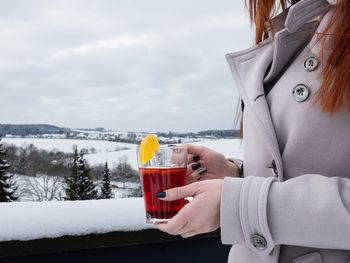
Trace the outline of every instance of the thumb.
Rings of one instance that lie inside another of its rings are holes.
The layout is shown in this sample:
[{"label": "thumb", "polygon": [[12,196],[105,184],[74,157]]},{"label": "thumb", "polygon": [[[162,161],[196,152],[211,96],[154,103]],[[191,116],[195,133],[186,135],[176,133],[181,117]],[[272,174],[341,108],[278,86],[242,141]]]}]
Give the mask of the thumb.
[{"label": "thumb", "polygon": [[206,148],[203,146],[198,146],[190,144],[187,144],[188,153],[190,154],[197,155],[202,155],[205,151]]},{"label": "thumb", "polygon": [[166,201],[172,201],[185,198],[186,197],[191,197],[195,195],[198,189],[198,187],[195,183],[184,186],[172,188],[167,190],[166,191],[157,193],[156,196],[158,198],[161,200]]}]

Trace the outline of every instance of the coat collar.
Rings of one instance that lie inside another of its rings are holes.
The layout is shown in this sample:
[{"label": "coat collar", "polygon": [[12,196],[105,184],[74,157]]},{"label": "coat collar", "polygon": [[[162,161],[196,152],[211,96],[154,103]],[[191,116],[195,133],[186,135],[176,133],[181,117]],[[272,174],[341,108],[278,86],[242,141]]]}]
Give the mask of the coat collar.
[{"label": "coat collar", "polygon": [[[326,0],[302,0],[288,10],[288,14],[280,19],[284,24],[285,28],[279,31],[275,36],[275,42],[270,38],[259,44],[249,49],[239,52],[226,54],[226,57],[237,85],[239,91],[245,104],[249,111],[251,120],[263,138],[271,154],[275,161],[280,181],[283,177],[283,173],[282,158],[279,149],[276,135],[266,99],[265,97],[263,83],[273,79],[286,64],[295,52],[303,46],[307,40],[311,39],[310,31],[316,27],[314,22],[308,23],[312,19],[326,12],[330,5]],[[271,68],[266,78],[264,78],[267,68],[272,63]]]},{"label": "coat collar", "polygon": [[[328,38],[322,34],[325,30],[331,17],[333,14],[333,10],[330,10],[322,19],[316,31],[316,33],[312,39],[310,43],[310,48],[312,52],[312,53],[317,55],[320,54],[321,48],[320,36],[322,36]],[[323,50],[325,55],[329,55],[332,49],[330,42],[326,42],[329,43],[323,47],[326,48]]]},{"label": "coat collar", "polygon": [[299,30],[306,23],[311,20],[319,16],[325,14],[329,10],[330,6],[329,2],[326,0],[303,0],[290,7],[288,14],[285,21],[285,27],[289,32],[293,33]]},{"label": "coat collar", "polygon": [[[276,29],[283,28],[275,34],[274,41],[270,38],[259,44],[249,49],[234,53],[230,53],[226,55],[232,71],[236,71],[239,76],[244,80],[251,79],[250,76],[255,75],[257,80],[261,80],[261,85],[263,82],[268,82],[275,78],[283,67],[285,66],[295,53],[298,50],[304,46],[306,42],[310,41],[320,21],[319,20],[308,22],[322,15],[329,11],[330,5],[327,0],[303,0],[288,8],[290,9],[278,16],[272,21]],[[255,99],[264,93],[263,86],[246,84],[242,86],[243,87],[250,101]],[[264,79],[267,67],[272,63],[271,68]],[[284,23],[284,28],[280,26]]]}]

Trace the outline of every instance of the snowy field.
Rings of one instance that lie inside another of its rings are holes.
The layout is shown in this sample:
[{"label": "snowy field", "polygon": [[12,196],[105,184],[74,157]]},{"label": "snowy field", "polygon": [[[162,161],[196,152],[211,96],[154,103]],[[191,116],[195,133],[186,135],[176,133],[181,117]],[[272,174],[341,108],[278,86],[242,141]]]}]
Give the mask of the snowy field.
[{"label": "snowy field", "polygon": [[110,152],[118,150],[118,148],[122,148],[126,147],[136,149],[136,145],[130,144],[128,143],[114,142],[99,140],[88,140],[66,139],[53,139],[31,138],[3,138],[2,141],[6,143],[13,144],[17,146],[27,145],[32,144],[38,148],[50,151],[50,150],[54,150],[61,151],[67,153],[73,153],[73,147],[76,146],[80,149],[85,148],[87,149],[94,148],[96,149],[97,153],[101,153]]},{"label": "snowy field", "polygon": [[[24,144],[34,144],[38,149],[52,150],[54,149],[65,152],[70,153],[75,145],[80,149],[85,148],[89,149],[93,147],[97,150],[97,153],[84,155],[88,161],[90,165],[96,165],[105,163],[107,161],[110,167],[114,166],[121,160],[126,160],[131,164],[134,169],[137,169],[137,164],[136,149],[137,145],[126,143],[97,140],[84,140],[62,139],[50,139],[28,138],[4,138],[3,141],[9,144],[13,144],[17,146],[20,146]],[[243,158],[241,140],[239,139],[222,139],[218,140],[206,140],[192,143],[192,144],[205,146],[219,152],[223,153],[226,157],[237,158]],[[130,148],[127,150],[117,150],[123,147]]]}]

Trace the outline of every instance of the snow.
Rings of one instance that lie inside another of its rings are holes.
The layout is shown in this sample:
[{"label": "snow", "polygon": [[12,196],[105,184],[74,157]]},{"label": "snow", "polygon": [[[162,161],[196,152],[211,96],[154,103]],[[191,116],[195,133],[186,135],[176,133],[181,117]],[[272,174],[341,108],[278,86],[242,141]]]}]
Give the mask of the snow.
[{"label": "snow", "polygon": [[114,151],[118,148],[125,147],[132,148],[136,149],[136,145],[127,143],[106,141],[100,140],[88,140],[66,139],[53,139],[31,138],[3,138],[2,141],[6,143],[11,144],[18,146],[33,144],[35,146],[40,149],[48,150],[49,151],[55,149],[62,152],[71,153],[73,152],[73,147],[76,146],[80,149],[85,148],[89,149],[93,147],[97,150],[98,153],[101,153]]},{"label": "snow", "polygon": [[[234,158],[243,159],[243,148],[240,139],[221,139],[219,140],[206,140],[198,142],[191,143],[191,144],[201,146],[205,146],[219,152],[223,154],[228,158]],[[131,164],[134,169],[137,169],[137,163],[136,148],[134,145],[133,149],[114,152],[108,152],[101,154],[89,154],[84,156],[88,160],[89,164],[95,165],[104,163],[106,160],[110,164],[117,163],[119,159],[125,158]]]},{"label": "snow", "polygon": [[106,152],[102,154],[89,154],[85,155],[86,160],[87,160],[90,165],[95,165],[102,164],[106,162],[108,162],[109,166],[112,167],[116,165],[119,161],[120,160],[125,160],[135,169],[137,169],[137,160],[136,149],[136,145],[134,145],[134,149],[118,151],[114,152]]},{"label": "snow", "polygon": [[[92,147],[96,148],[97,153],[93,154],[86,154],[85,157],[90,165],[96,165],[103,164],[107,161],[110,167],[115,166],[121,160],[127,160],[130,165],[135,169],[137,169],[137,160],[136,151],[137,145],[135,144],[116,142],[97,140],[84,140],[62,139],[50,139],[28,138],[4,138],[3,141],[10,144],[14,144],[20,147],[23,143],[32,144],[41,149],[49,150],[56,149],[62,151],[71,153],[74,145],[78,145],[79,149],[84,148],[88,149]],[[243,148],[240,139],[220,139],[218,140],[205,140],[198,142],[194,142],[191,144],[205,146],[210,148],[223,154],[228,158],[236,158],[243,159]],[[119,147],[127,147],[127,150],[114,151]]]},{"label": "snow", "polygon": [[232,158],[243,159],[243,147],[242,140],[240,139],[222,139],[218,140],[209,140],[191,143],[194,145],[205,146],[211,149],[219,152],[225,155],[226,158]]},{"label": "snow", "polygon": [[24,241],[45,238],[52,238],[70,235],[75,236],[90,234],[106,233],[116,231],[122,231],[127,232],[153,228],[152,224],[147,224],[145,220],[144,203],[142,198],[127,198],[123,199],[95,200],[88,201],[44,202],[24,202],[0,203],[0,242],[18,240]]}]

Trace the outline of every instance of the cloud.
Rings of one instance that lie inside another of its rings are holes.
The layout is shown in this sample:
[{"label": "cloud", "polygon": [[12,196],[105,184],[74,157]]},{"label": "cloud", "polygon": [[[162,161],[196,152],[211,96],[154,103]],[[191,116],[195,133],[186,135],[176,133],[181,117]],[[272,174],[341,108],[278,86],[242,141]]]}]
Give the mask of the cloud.
[{"label": "cloud", "polygon": [[118,130],[187,131],[232,128],[237,96],[232,77],[224,57],[226,53],[249,47],[252,42],[252,33],[244,11],[243,2],[228,0],[224,0],[219,3],[212,0],[172,1],[151,0],[147,1],[111,0],[94,1],[90,0],[62,1],[28,1],[13,0],[5,2],[0,11],[0,75],[2,106],[0,118],[3,123],[48,123],[68,127],[94,127],[101,126]]},{"label": "cloud", "polygon": [[102,52],[110,52],[114,49],[125,47],[127,48],[134,47],[139,47],[152,48],[151,42],[147,35],[144,34],[140,35],[125,35],[109,39],[101,40],[91,43],[84,44],[76,47],[65,48],[57,51],[49,57],[51,59],[64,58],[68,58],[74,56],[81,56],[88,55],[86,56],[94,55],[98,55]]}]

